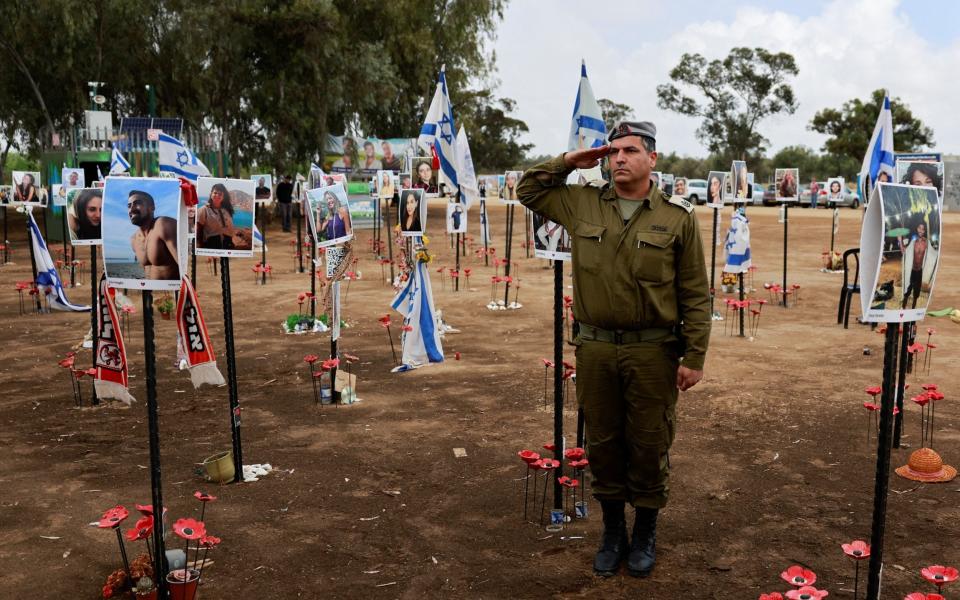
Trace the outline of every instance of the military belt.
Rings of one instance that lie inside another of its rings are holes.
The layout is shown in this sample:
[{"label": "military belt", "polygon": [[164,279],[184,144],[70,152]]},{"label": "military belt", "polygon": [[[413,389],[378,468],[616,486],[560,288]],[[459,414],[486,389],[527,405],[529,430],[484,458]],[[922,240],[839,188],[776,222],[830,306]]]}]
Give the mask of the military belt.
[{"label": "military belt", "polygon": [[623,344],[660,341],[672,335],[673,330],[665,328],[650,328],[639,330],[606,330],[580,322],[579,327],[579,334],[582,341],[597,341],[616,344]]}]

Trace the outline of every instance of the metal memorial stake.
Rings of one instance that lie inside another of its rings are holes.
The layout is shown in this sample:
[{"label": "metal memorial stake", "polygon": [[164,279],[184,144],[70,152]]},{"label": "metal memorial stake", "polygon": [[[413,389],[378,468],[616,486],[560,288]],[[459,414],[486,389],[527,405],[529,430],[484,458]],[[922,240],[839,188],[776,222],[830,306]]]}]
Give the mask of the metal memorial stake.
[{"label": "metal memorial stake", "polygon": [[554,472],[554,510],[563,510],[563,488],[558,480],[563,474],[564,449],[563,426],[563,296],[563,261],[555,259],[554,264],[554,396],[554,457],[560,464]]},{"label": "metal memorial stake", "polygon": [[143,290],[142,295],[142,302],[144,333],[144,354],[146,370],[146,384],[150,466],[151,498],[155,516],[159,514],[159,524],[153,527],[153,544],[155,551],[153,556],[155,579],[158,590],[158,597],[166,599],[166,561],[163,536],[164,531],[163,514],[162,483],[161,472],[157,398],[156,389],[156,362],[154,342],[153,299],[151,290]]},{"label": "metal memorial stake", "polygon": [[232,450],[235,467],[235,475],[234,482],[238,483],[243,481],[242,469],[243,468],[240,423],[240,410],[238,396],[234,341],[231,288],[229,260],[227,257],[220,257],[222,298],[224,315],[224,327],[228,377],[228,393],[230,413],[230,423],[232,438]]},{"label": "metal memorial stake", "polygon": [[506,238],[506,245],[504,271],[505,285],[504,308],[509,307],[509,299],[510,279],[506,279],[510,276],[512,249],[512,244],[514,217],[514,211],[515,205],[510,204],[507,211]]},{"label": "metal memorial stake", "polygon": [[783,234],[783,268],[782,289],[784,290],[782,304],[784,308],[788,308],[788,295],[785,293],[787,289],[787,277],[788,243],[788,213],[789,203],[783,203],[783,223],[784,227]]},{"label": "metal memorial stake", "polygon": [[[97,245],[90,245],[90,255],[91,273],[90,277],[91,293],[91,315],[92,367],[96,369],[96,361],[98,349],[99,329],[97,323],[99,311],[99,279],[97,276]],[[99,400],[96,389],[95,382],[96,378],[91,378],[91,401],[94,406],[99,405]]]}]

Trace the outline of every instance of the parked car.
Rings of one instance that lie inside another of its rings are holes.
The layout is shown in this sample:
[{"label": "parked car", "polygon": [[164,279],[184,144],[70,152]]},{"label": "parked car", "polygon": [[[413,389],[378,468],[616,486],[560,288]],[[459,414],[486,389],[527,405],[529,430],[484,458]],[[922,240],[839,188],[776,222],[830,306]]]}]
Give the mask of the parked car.
[{"label": "parked car", "polygon": [[764,192],[763,197],[763,205],[767,206],[776,204],[776,184],[768,184],[768,185]]},{"label": "parked car", "polygon": [[753,183],[753,192],[750,199],[751,200],[750,204],[755,205],[760,205],[764,203],[765,190],[763,185],[758,183]]},{"label": "parked car", "polygon": [[694,204],[705,204],[707,197],[707,182],[703,179],[688,179],[687,182],[686,193],[684,197],[685,199]]}]

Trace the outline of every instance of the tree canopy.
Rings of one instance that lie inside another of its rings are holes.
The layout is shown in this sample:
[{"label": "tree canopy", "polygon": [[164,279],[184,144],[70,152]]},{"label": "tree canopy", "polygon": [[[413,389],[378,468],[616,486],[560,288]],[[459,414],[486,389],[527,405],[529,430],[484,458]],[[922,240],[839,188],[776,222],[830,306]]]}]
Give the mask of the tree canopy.
[{"label": "tree canopy", "polygon": [[[9,67],[0,71],[0,134],[10,147],[27,152],[50,146],[52,133],[80,120],[89,103],[89,80],[105,83],[98,90],[115,116],[147,116],[150,105],[149,84],[155,93],[157,116],[179,116],[191,126],[215,135],[235,164],[265,161],[283,169],[321,156],[326,133],[360,132],[381,137],[411,137],[417,134],[432,96],[439,68],[444,65],[458,120],[479,125],[504,118],[505,131],[468,132],[476,144],[488,144],[512,162],[517,137],[527,126],[508,117],[513,101],[497,98],[487,83],[496,64],[489,49],[506,0],[399,0],[384,3],[367,0],[252,0],[224,3],[188,2],[184,0],[39,0],[0,3],[0,55]],[[39,35],[41,23],[58,23],[56,35]]]},{"label": "tree canopy", "polygon": [[604,117],[604,121],[608,132],[612,131],[614,125],[621,120],[630,119],[634,116],[633,109],[628,105],[615,102],[609,99],[603,98],[596,100]]},{"label": "tree canopy", "polygon": [[[676,67],[669,74],[673,82],[657,86],[658,107],[702,119],[697,135],[710,153],[733,159],[743,159],[763,152],[766,141],[759,131],[761,121],[770,116],[782,113],[793,114],[798,106],[792,88],[786,79],[799,73],[793,55],[784,52],[773,53],[765,49],[740,47],[732,49],[725,59],[709,61],[698,53],[684,53]],[[686,93],[685,88],[699,94],[700,100]]]}]

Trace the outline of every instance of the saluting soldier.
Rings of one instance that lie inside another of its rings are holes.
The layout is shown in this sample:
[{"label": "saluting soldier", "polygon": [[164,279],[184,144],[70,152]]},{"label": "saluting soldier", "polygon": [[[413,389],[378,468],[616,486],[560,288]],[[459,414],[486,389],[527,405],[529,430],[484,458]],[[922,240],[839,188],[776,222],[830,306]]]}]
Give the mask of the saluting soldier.
[{"label": "saluting soldier", "polygon": [[[517,191],[522,205],[564,226],[571,233],[574,281],[574,315],[580,330],[575,337],[577,364],[577,397],[585,415],[586,447],[594,479],[592,491],[602,506],[604,531],[594,562],[594,572],[607,577],[617,572],[625,556],[630,576],[649,576],[655,562],[655,540],[658,511],[668,503],[669,450],[675,435],[675,409],[679,391],[687,390],[701,380],[711,325],[707,276],[701,238],[692,204],[678,196],[669,197],[650,181],[657,162],[655,126],[649,122],[619,122],[609,135],[607,146],[568,152],[526,171]],[[573,168],[590,169],[608,157],[612,182],[600,187],[564,184]],[[625,515],[627,501],[636,509],[632,540],[628,540]]]}]

